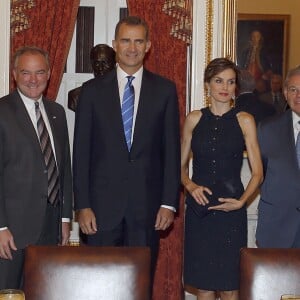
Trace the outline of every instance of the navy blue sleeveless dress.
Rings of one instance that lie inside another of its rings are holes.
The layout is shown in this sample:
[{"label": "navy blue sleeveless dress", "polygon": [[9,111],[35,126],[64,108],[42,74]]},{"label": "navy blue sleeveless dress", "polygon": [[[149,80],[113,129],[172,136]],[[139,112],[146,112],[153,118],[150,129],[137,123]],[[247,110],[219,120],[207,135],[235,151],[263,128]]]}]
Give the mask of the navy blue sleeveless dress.
[{"label": "navy blue sleeveless dress", "polygon": [[239,249],[247,245],[247,216],[245,207],[231,212],[213,211],[208,211],[207,206],[218,204],[218,197],[229,197],[239,199],[244,190],[241,180],[241,169],[243,160],[244,138],[236,116],[237,111],[232,109],[220,117],[212,114],[209,108],[204,108],[199,122],[195,127],[193,132],[191,146],[193,154],[193,181],[198,184],[209,187],[213,191],[213,196],[208,196],[210,203],[204,207],[200,205],[188,194],[186,199],[185,236],[184,263],[184,283],[200,289],[225,291],[239,289]]}]

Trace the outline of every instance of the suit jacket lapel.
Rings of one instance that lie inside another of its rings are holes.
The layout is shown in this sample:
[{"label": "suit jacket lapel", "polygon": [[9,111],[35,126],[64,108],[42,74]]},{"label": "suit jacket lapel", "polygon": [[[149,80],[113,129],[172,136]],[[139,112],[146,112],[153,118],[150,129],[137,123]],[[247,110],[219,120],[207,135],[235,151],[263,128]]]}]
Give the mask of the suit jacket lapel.
[{"label": "suit jacket lapel", "polygon": [[134,131],[132,147],[133,150],[138,142],[140,137],[143,133],[143,129],[146,127],[145,122],[147,122],[147,117],[146,119],[147,114],[151,109],[151,100],[150,96],[152,93],[152,88],[151,81],[148,75],[148,71],[144,69],[143,72],[139,102],[136,117]]},{"label": "suit jacket lapel", "polygon": [[20,129],[24,132],[24,135],[28,136],[28,140],[32,142],[34,149],[38,151],[43,162],[44,160],[42,154],[38,137],[36,132],[29,115],[23,102],[18,92],[16,91],[15,91],[12,96],[13,96],[12,100],[14,103],[16,109],[15,111],[16,115],[16,119],[19,124]]},{"label": "suit jacket lapel", "polygon": [[124,151],[128,151],[125,137],[124,132],[122,116],[121,107],[121,102],[119,92],[116,69],[111,71],[101,79],[103,83],[99,87],[98,95],[103,95],[103,102],[100,104],[105,106],[107,116],[110,120],[110,126],[109,130],[116,133],[116,136],[119,136],[119,140],[121,140],[122,146]]},{"label": "suit jacket lapel", "polygon": [[282,122],[283,120],[281,127],[283,128],[282,135],[282,139],[280,139],[281,142],[284,148],[284,152],[286,153],[286,158],[294,168],[299,177],[300,172],[299,171],[297,159],[297,155],[296,151],[294,133],[293,125],[292,112],[291,110],[287,110],[282,116]]}]

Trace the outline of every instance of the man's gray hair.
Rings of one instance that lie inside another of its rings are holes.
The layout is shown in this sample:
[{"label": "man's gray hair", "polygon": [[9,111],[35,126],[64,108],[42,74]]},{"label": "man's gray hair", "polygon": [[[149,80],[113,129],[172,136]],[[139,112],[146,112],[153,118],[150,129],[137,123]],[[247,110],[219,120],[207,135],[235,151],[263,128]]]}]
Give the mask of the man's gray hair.
[{"label": "man's gray hair", "polygon": [[18,64],[19,57],[23,55],[24,54],[38,54],[42,55],[45,59],[47,66],[50,67],[49,58],[48,52],[44,50],[41,48],[34,46],[26,46],[19,48],[15,53],[13,57],[13,66],[15,70]]},{"label": "man's gray hair", "polygon": [[290,78],[297,75],[300,75],[300,65],[299,65],[294,68],[288,71],[284,84],[285,87],[287,87],[289,82]]}]

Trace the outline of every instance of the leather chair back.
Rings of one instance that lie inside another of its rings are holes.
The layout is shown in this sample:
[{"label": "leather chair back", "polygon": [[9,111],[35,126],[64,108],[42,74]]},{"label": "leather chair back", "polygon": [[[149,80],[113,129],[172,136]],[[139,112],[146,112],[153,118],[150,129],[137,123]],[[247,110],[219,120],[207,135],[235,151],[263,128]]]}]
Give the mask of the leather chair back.
[{"label": "leather chair back", "polygon": [[26,300],[114,300],[142,300],[149,299],[150,281],[150,252],[149,248],[143,247],[118,247],[56,246],[28,246],[25,251],[24,282],[24,289]]},{"label": "leather chair back", "polygon": [[240,300],[280,300],[281,296],[287,294],[300,295],[300,249],[281,249],[247,248],[243,248],[241,251],[240,272]]}]

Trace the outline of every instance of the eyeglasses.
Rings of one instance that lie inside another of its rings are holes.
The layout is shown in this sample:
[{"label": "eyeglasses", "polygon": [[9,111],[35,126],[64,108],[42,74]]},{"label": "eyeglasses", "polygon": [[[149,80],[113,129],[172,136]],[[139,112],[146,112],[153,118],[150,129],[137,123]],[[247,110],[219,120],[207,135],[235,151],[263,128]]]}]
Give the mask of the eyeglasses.
[{"label": "eyeglasses", "polygon": [[287,91],[292,95],[298,95],[296,94],[300,93],[300,88],[298,88],[294,86],[289,86],[291,87],[288,87]]}]

